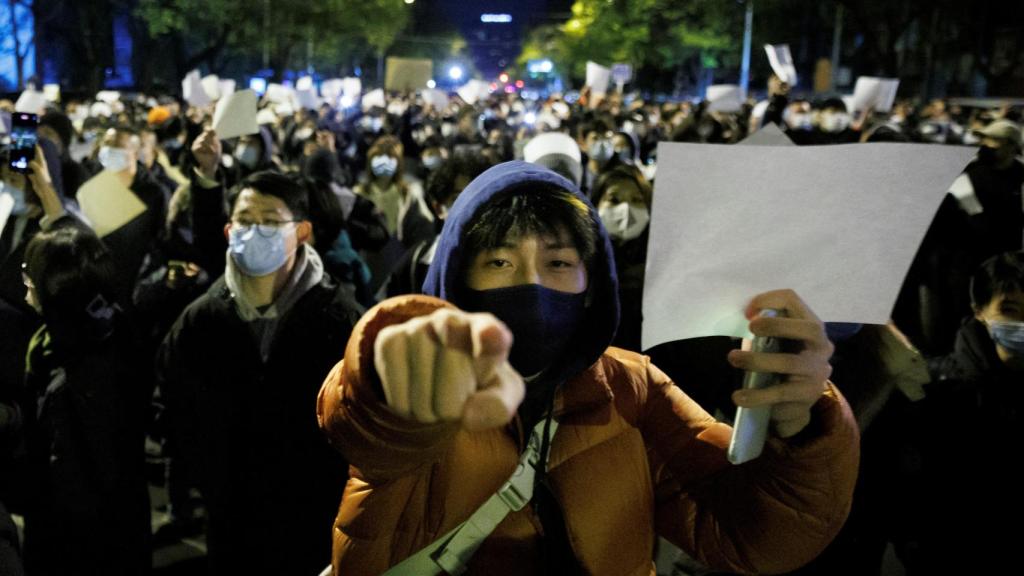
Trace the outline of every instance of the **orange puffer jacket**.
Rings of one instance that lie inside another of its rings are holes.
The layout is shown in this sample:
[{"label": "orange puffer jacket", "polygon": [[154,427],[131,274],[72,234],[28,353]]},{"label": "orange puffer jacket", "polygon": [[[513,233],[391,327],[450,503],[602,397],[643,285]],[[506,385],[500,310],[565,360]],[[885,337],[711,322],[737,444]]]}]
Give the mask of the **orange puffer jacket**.
[{"label": "orange puffer jacket", "polygon": [[[548,482],[562,510],[569,541],[584,573],[615,576],[655,574],[651,551],[658,533],[712,568],[743,573],[770,573],[791,570],[815,557],[837,533],[848,513],[858,466],[858,431],[849,407],[833,386],[813,408],[812,424],[791,440],[770,439],[762,458],[734,467],[724,458],[731,428],[714,420],[644,356],[610,347],[594,365],[566,383],[555,399],[555,418],[561,423],[552,442]],[[387,410],[373,365],[373,342],[380,329],[450,304],[423,295],[389,299],[366,314],[354,330],[344,357],[324,382],[318,400],[318,422],[353,467],[334,527],[333,567],[337,576],[378,575],[460,524],[507,480],[516,467],[524,433],[516,420],[506,428],[470,433],[453,424],[418,424],[401,418]],[[540,522],[530,506],[509,514],[477,551],[469,566],[470,574],[502,575],[538,574]]]}]

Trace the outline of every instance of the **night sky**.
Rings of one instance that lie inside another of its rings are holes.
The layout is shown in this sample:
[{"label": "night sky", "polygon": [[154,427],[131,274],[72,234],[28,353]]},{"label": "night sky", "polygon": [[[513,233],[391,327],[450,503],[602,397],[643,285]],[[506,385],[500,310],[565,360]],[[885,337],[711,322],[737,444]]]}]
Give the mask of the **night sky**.
[{"label": "night sky", "polygon": [[[515,1],[485,0],[417,0],[414,6],[414,16],[408,33],[418,36],[430,36],[457,28],[466,40],[475,66],[486,79],[493,78],[506,67],[513,64],[521,49],[523,37],[531,27],[546,23],[561,23],[568,19],[573,0],[519,0]],[[482,23],[479,16],[484,13],[493,14],[508,14],[512,16],[512,23]]]}]

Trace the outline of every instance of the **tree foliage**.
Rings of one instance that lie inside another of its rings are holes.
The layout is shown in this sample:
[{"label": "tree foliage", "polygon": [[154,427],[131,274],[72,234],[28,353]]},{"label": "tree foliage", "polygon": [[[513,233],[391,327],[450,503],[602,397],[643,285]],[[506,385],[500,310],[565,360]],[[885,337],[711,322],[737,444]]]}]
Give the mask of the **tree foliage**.
[{"label": "tree foliage", "polygon": [[376,54],[385,53],[408,23],[409,11],[402,0],[319,0],[315,2],[281,2],[274,0],[140,0],[135,14],[146,24],[151,37],[176,37],[186,54],[180,67],[182,72],[204,62],[214,71],[220,67],[222,58],[235,57],[261,65],[264,49],[269,51],[269,65],[277,75],[294,66],[316,63],[329,68],[360,58],[371,50]]}]

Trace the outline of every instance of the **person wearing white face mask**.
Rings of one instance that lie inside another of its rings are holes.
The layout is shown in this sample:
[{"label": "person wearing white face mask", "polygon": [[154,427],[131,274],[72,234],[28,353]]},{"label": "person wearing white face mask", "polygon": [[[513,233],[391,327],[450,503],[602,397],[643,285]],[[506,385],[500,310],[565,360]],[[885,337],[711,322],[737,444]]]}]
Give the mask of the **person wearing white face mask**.
[{"label": "person wearing white face mask", "polygon": [[164,237],[164,224],[171,192],[158,182],[139,160],[141,141],[139,135],[132,129],[120,127],[107,129],[99,143],[95,158],[104,171],[115,173],[120,181],[147,206],[144,212],[120,228],[102,238],[111,251],[125,287],[130,290],[134,285],[146,255],[155,250]]},{"label": "person wearing white face mask", "polygon": [[[309,411],[318,386],[347,343],[348,336],[362,309],[347,290],[325,273],[320,256],[313,247],[307,190],[285,175],[261,171],[245,179],[230,195],[230,220],[222,232],[228,240],[225,274],[179,316],[157,355],[158,380],[167,403],[168,420],[178,452],[171,457],[191,471],[203,495],[208,513],[208,546],[211,573],[314,574],[330,552],[330,528],[346,477],[347,466],[324,442]],[[254,555],[250,543],[268,537],[276,544]]]},{"label": "person wearing white face mask", "polygon": [[641,349],[640,343],[642,312],[642,295],[645,270],[652,189],[641,172],[634,166],[618,165],[601,174],[595,185],[594,198],[598,213],[611,238],[619,277],[619,290],[621,309],[621,321],[613,345],[636,350]]}]

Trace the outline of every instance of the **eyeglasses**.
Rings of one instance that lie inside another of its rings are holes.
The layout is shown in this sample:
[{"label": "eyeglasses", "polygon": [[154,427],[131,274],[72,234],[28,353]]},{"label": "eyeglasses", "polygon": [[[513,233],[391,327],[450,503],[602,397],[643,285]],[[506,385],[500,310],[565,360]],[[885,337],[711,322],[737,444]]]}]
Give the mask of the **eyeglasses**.
[{"label": "eyeglasses", "polygon": [[254,227],[257,233],[265,238],[269,238],[275,235],[277,231],[287,225],[297,222],[293,220],[289,221],[275,221],[271,220],[262,222],[255,222],[245,219],[239,219],[237,220],[232,220],[232,225],[248,230]]}]

